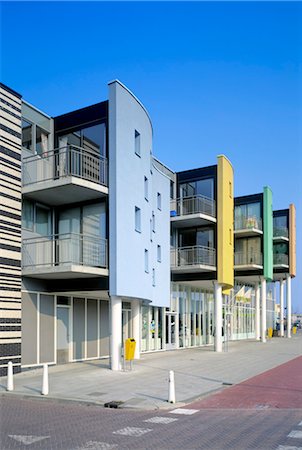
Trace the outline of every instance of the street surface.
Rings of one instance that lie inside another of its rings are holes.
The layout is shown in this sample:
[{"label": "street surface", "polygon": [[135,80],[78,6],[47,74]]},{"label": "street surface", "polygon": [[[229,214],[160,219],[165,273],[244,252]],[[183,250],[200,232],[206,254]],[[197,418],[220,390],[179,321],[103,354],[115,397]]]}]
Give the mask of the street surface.
[{"label": "street surface", "polygon": [[106,409],[100,406],[90,406],[73,402],[57,401],[41,397],[27,398],[6,395],[1,398],[1,449],[62,449],[66,450],[103,449],[214,449],[245,450],[249,449],[270,450],[302,450],[302,357],[298,357],[277,367],[234,386],[226,387],[221,391],[182,407],[168,410],[144,411],[129,409]]}]

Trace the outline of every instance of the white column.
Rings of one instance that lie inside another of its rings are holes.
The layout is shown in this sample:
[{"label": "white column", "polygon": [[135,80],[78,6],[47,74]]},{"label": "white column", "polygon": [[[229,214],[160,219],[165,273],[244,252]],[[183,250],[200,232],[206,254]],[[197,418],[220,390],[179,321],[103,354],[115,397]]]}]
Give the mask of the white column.
[{"label": "white column", "polygon": [[135,339],[136,343],[136,347],[134,357],[136,359],[140,359],[140,344],[141,340],[140,335],[140,304],[139,300],[135,300],[131,302],[132,322],[132,337]]},{"label": "white column", "polygon": [[285,280],[280,280],[280,336],[283,337],[284,337],[284,286]]},{"label": "white column", "polygon": [[263,278],[261,280],[261,308],[262,306],[261,315],[261,340],[264,344],[266,341],[266,280],[267,279]]},{"label": "white column", "polygon": [[112,296],[110,300],[111,302],[111,318],[110,316],[111,324],[111,329],[110,350],[111,366],[111,370],[121,370],[121,359],[122,337],[122,301],[120,297]]},{"label": "white column", "polygon": [[255,286],[255,338],[258,340],[260,340],[261,333],[260,330],[260,288],[259,283],[256,283]]},{"label": "white column", "polygon": [[286,288],[287,298],[287,338],[291,338],[291,276],[288,274],[286,278],[287,290]]},{"label": "white column", "polygon": [[220,284],[216,282],[214,284],[214,300],[215,322],[215,327],[214,348],[215,352],[222,352],[222,288]]},{"label": "white column", "polygon": [[176,311],[175,318],[175,344],[176,348],[179,348],[179,294],[177,290],[177,292],[176,304],[175,311]]}]

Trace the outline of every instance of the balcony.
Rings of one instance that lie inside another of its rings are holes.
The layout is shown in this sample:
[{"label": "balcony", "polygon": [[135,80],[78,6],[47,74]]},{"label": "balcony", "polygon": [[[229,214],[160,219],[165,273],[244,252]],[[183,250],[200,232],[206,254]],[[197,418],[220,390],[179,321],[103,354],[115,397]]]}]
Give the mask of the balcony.
[{"label": "balcony", "polygon": [[71,233],[26,239],[22,241],[22,275],[37,278],[55,279],[62,278],[73,278],[103,276],[108,276],[107,240],[87,235]]},{"label": "balcony", "polygon": [[198,246],[186,247],[180,247],[176,249],[171,249],[171,271],[175,273],[202,272],[212,272],[216,271],[216,251],[214,248],[201,246],[197,245]]},{"label": "balcony", "polygon": [[237,270],[254,270],[263,269],[263,260],[262,253],[258,252],[235,252],[234,257],[234,269]]},{"label": "balcony", "polygon": [[273,230],[273,241],[276,242],[288,242],[289,240],[289,232],[287,227],[274,227]]},{"label": "balcony", "polygon": [[289,257],[287,254],[279,253],[275,253],[273,256],[273,267],[276,268],[288,268],[289,266]]},{"label": "balcony", "polygon": [[51,205],[58,205],[96,199],[108,194],[107,179],[107,159],[88,150],[78,147],[69,145],[40,155],[34,155],[24,158],[22,162],[22,194],[34,200]]},{"label": "balcony", "polygon": [[211,224],[216,223],[216,204],[215,200],[209,198],[201,195],[195,195],[197,196],[186,197],[177,199],[172,201],[170,209],[171,222],[174,227],[185,227],[207,225]]},{"label": "balcony", "polygon": [[249,216],[247,217],[239,217],[235,218],[234,227],[234,233],[235,237],[243,237],[258,236],[263,234],[262,221],[262,219],[258,217],[254,216]]}]

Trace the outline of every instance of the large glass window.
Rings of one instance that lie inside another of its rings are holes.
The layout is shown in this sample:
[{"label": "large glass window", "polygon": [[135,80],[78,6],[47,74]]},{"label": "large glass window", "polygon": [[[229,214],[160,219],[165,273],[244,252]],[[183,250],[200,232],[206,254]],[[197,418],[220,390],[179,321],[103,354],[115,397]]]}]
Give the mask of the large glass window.
[{"label": "large glass window", "polygon": [[35,220],[36,228],[36,232],[40,235],[45,236],[49,236],[51,233],[51,215],[50,210],[49,208],[38,205],[36,205],[36,216]]},{"label": "large glass window", "polygon": [[22,205],[22,228],[33,231],[34,223],[34,205],[31,201],[27,200],[23,200]]},{"label": "large glass window", "polygon": [[22,147],[32,151],[33,149],[32,130],[33,126],[32,123],[29,122],[24,119],[22,119]]},{"label": "large glass window", "polygon": [[38,126],[36,126],[36,151],[38,155],[44,154],[48,152],[48,133]]},{"label": "large glass window", "polygon": [[261,214],[261,206],[260,202],[257,202],[249,204],[239,205],[235,207],[235,229],[240,229],[253,228],[262,229]]},{"label": "large glass window", "polygon": [[70,145],[81,147],[101,156],[106,157],[106,126],[104,122],[100,124],[84,127],[71,133],[65,135],[59,136],[59,142],[58,144],[60,148]]},{"label": "large glass window", "polygon": [[210,228],[201,228],[197,229],[193,229],[183,230],[179,232],[179,247],[195,246],[197,245],[214,248],[214,230]]},{"label": "large glass window", "polygon": [[206,197],[210,199],[214,199],[214,179],[212,178],[206,178],[208,179],[204,179],[191,182],[185,183],[180,184],[180,196],[181,198],[185,197],[189,197],[199,195]]}]

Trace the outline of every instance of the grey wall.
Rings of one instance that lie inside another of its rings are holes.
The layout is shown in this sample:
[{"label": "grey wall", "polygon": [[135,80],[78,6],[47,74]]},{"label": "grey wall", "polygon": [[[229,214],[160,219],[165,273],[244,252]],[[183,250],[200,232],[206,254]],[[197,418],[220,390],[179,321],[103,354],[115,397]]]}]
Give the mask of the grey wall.
[{"label": "grey wall", "polygon": [[37,294],[23,292],[22,295],[22,356],[21,361],[22,365],[37,364]]}]

